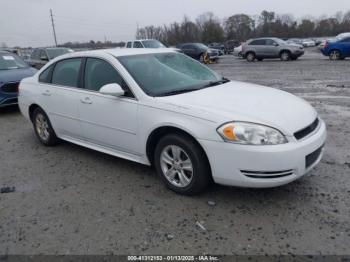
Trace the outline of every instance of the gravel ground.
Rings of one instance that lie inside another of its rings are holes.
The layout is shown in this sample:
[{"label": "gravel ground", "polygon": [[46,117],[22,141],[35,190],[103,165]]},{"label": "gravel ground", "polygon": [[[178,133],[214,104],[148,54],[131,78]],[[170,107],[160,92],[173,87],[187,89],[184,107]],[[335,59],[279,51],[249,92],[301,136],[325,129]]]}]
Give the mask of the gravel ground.
[{"label": "gravel ground", "polygon": [[223,57],[219,63],[210,67],[229,78],[266,85],[285,90],[305,98],[315,106],[327,124],[329,133],[324,159],[311,173],[300,180],[286,186],[272,189],[245,189],[213,185],[204,194],[194,197],[179,196],[165,189],[151,168],[96,152],[66,142],[54,148],[42,147],[34,136],[30,123],[26,122],[16,108],[0,109],[0,186],[16,186],[16,192],[0,195],[0,254],[200,254],[204,253],[219,254],[350,254],[350,60],[332,62],[313,51],[309,51],[304,57],[294,62],[268,61],[251,63],[228,56]]}]

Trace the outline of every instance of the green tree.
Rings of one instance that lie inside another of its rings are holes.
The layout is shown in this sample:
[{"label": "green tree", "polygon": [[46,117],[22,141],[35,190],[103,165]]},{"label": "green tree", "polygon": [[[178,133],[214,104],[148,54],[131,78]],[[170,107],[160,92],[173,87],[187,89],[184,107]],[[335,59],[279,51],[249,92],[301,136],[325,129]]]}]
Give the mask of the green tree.
[{"label": "green tree", "polygon": [[244,41],[251,37],[255,26],[255,23],[253,19],[249,16],[245,14],[237,14],[230,17],[225,20],[224,25],[227,40],[228,39],[235,39],[240,41]]}]

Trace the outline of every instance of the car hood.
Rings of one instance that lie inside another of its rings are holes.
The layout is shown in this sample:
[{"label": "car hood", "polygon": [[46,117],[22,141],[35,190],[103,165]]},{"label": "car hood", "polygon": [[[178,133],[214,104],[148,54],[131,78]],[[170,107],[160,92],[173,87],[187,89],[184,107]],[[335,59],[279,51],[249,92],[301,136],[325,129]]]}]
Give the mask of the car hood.
[{"label": "car hood", "polygon": [[297,48],[295,47],[299,48],[303,48],[304,47],[300,44],[292,43],[290,43],[286,46]]},{"label": "car hood", "polygon": [[32,76],[37,72],[37,70],[33,68],[29,67],[27,68],[18,69],[4,70],[0,70],[0,85],[7,82],[15,82],[20,81],[24,78]]},{"label": "car hood", "polygon": [[188,93],[165,97],[159,97],[159,100],[168,105],[175,106],[179,110],[187,111],[185,113],[194,115],[208,120],[217,122],[220,124],[230,121],[243,121],[259,123],[273,127],[278,129],[286,135],[292,136],[295,132],[300,130],[311,124],[317,116],[317,112],[308,102],[289,93],[277,89],[235,81],[232,81],[225,84]]}]

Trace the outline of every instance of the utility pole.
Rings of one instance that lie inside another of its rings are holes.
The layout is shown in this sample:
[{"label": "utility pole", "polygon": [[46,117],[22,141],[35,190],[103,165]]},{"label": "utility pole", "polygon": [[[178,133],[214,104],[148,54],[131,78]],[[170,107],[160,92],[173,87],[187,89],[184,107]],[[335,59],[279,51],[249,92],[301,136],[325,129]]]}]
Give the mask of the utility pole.
[{"label": "utility pole", "polygon": [[136,26],[137,26],[136,35],[136,39],[140,39],[139,34],[140,36],[139,29],[139,24],[137,21]]},{"label": "utility pole", "polygon": [[57,41],[55,28],[53,16],[52,9],[50,9],[50,13],[52,25],[54,37],[55,43],[56,48],[57,46]]}]

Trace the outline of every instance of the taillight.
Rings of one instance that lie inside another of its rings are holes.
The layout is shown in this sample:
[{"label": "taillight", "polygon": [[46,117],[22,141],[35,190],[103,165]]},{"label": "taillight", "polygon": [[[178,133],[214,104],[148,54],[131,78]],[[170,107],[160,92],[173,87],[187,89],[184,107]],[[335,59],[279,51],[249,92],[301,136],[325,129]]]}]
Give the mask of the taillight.
[{"label": "taillight", "polygon": [[326,41],[324,47],[325,50],[327,48],[329,44],[328,41]]}]

